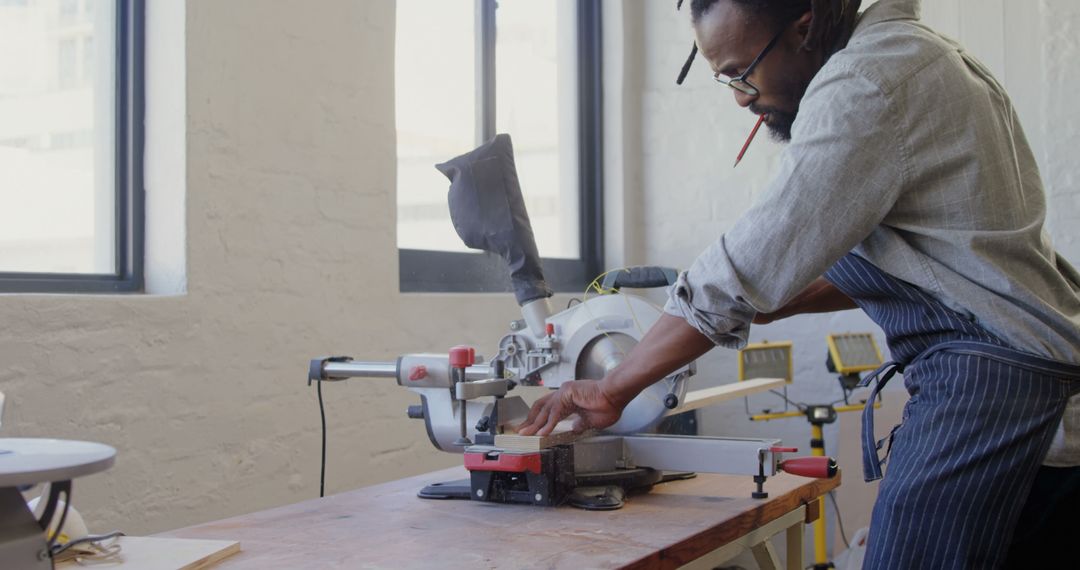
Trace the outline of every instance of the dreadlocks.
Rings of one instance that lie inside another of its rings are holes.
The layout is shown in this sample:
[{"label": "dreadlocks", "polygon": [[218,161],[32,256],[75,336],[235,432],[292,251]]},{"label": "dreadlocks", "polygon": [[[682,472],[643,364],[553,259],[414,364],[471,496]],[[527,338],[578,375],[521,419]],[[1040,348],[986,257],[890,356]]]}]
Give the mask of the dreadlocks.
[{"label": "dreadlocks", "polygon": [[[841,49],[847,42],[854,27],[854,23],[862,0],[729,0],[755,13],[769,18],[774,26],[778,28],[794,21],[810,9],[813,17],[807,36],[801,47],[809,52],[824,47],[830,53]],[[696,23],[718,0],[691,0],[691,20]],[[681,86],[699,50],[695,42],[689,56],[683,65],[675,82]],[[677,9],[681,8],[684,0],[678,0]]]},{"label": "dreadlocks", "polygon": [[[778,28],[792,22],[808,11],[812,11],[813,18],[802,48],[808,51],[824,48],[830,51],[845,44],[851,30],[862,0],[730,0],[753,13],[767,18]],[[694,22],[698,21],[718,0],[691,0],[691,17]]]}]

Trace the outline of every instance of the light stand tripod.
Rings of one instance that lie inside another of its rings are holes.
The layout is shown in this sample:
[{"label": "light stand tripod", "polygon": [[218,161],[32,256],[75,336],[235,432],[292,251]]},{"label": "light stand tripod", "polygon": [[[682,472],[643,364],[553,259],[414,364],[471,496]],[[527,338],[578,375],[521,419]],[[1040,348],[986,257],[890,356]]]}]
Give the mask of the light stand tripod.
[{"label": "light stand tripod", "polygon": [[[860,373],[876,369],[882,362],[882,356],[872,335],[868,333],[827,335],[827,341],[829,349],[826,365],[829,372],[837,373],[843,396],[840,400],[825,404],[807,404],[791,402],[787,397],[786,385],[783,393],[776,392],[785,402],[785,411],[750,414],[748,398],[744,400],[751,421],[765,421],[804,416],[811,425],[811,456],[825,456],[824,425],[836,422],[839,413],[861,411],[866,402],[851,404],[850,397],[861,379]],[[785,377],[790,384],[792,375],[791,342],[771,343],[766,342],[748,346],[739,353],[739,380],[761,377],[763,373],[775,377],[779,371],[786,369],[789,373]],[[818,497],[818,504],[821,515],[813,522],[814,536],[814,570],[823,570],[836,567],[829,560],[827,551],[824,497]],[[880,394],[872,407],[881,408],[881,398]],[[787,410],[789,403],[797,410]]]}]

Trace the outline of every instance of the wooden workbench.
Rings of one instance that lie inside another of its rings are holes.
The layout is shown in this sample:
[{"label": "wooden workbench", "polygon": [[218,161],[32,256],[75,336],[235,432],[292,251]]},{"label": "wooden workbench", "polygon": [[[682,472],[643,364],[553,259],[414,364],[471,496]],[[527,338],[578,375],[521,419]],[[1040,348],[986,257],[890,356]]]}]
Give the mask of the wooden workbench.
[{"label": "wooden workbench", "polygon": [[767,537],[787,529],[789,558],[789,567],[801,568],[803,520],[816,516],[816,509],[805,506],[840,483],[839,475],[828,481],[781,474],[767,481],[768,500],[750,499],[753,483],[750,477],[702,474],[695,479],[658,484],[649,494],[632,495],[622,509],[613,511],[585,511],[570,507],[550,508],[456,500],[423,500],[415,495],[425,484],[463,478],[468,472],[457,467],[273,509],[172,531],[157,536],[189,538],[240,540],[242,551],[214,567],[223,569],[324,568],[675,568],[698,560],[691,566],[710,567],[752,545],[759,562],[766,553]]}]

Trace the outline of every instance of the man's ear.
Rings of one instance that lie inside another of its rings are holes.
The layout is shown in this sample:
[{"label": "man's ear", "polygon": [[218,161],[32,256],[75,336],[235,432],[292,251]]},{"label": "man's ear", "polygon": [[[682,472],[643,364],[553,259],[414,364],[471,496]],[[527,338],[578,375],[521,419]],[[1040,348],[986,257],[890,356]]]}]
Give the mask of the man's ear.
[{"label": "man's ear", "polygon": [[813,20],[813,15],[812,11],[808,11],[794,21],[792,25],[796,31],[802,43],[805,43],[807,37]]}]

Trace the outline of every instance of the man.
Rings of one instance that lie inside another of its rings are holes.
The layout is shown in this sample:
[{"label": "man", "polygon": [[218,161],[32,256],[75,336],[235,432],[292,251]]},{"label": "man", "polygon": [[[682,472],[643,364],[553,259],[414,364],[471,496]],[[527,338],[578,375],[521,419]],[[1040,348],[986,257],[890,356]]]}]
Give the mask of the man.
[{"label": "man", "polygon": [[[895,364],[879,377],[877,389],[899,370],[912,397],[892,438],[890,463],[874,508],[866,561],[867,568],[977,568],[1002,566],[1024,504],[1044,461],[1060,466],[1080,465],[1080,450],[1064,449],[1047,456],[1070,397],[1080,392],[1080,275],[1053,250],[1043,231],[1045,199],[1037,167],[1007,95],[990,73],[959,46],[918,23],[918,0],[881,0],[856,18],[860,0],[693,0],[691,8],[696,47],[719,81],[732,88],[737,103],[762,117],[774,136],[788,141],[776,176],[761,199],[678,279],[663,315],[623,364],[602,379],[571,381],[536,403],[519,433],[547,433],[568,414],[579,414],[575,429],[602,428],[616,422],[622,408],[642,389],[718,345],[736,349],[745,343],[750,322],[764,323],[796,314],[861,308],[884,329]],[[872,409],[864,417],[864,470],[867,481],[881,477],[881,461],[873,444]],[[1056,492],[1077,496],[1076,467],[1065,470],[1069,484],[1049,484]]]}]

